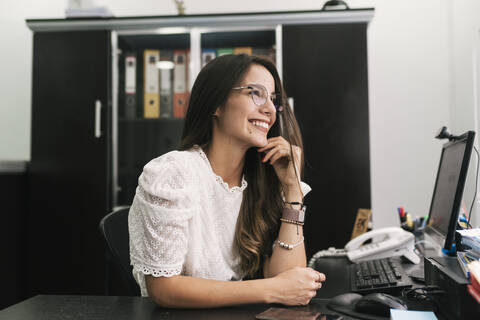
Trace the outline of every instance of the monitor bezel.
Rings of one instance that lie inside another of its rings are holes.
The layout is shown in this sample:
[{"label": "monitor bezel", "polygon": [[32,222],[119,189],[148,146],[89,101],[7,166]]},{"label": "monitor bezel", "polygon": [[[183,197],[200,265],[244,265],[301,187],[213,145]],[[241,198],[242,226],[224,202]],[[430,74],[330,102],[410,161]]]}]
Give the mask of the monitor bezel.
[{"label": "monitor bezel", "polygon": [[[473,147],[475,136],[475,131],[468,131],[463,138],[453,140],[446,143],[442,146],[442,149],[435,182],[427,223],[425,230],[426,233],[433,237],[436,241],[441,242],[444,238],[444,243],[443,248],[447,250],[451,250],[455,234],[457,222],[467,176],[469,164]],[[430,222],[432,211],[434,201],[443,157],[446,149],[458,143],[466,143],[465,150],[463,158],[453,204],[452,211],[450,215],[449,223],[446,236],[445,236],[438,230],[432,226],[430,226]]]}]

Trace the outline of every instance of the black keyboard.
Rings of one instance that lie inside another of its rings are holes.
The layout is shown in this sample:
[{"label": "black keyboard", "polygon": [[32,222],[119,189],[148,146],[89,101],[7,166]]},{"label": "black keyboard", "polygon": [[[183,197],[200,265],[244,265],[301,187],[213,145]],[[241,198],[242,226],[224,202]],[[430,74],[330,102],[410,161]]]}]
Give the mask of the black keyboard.
[{"label": "black keyboard", "polygon": [[352,291],[364,294],[369,293],[378,292],[398,294],[403,288],[408,288],[412,286],[412,280],[405,273],[399,262],[390,258],[386,258],[384,259],[372,260],[358,263],[352,265],[351,276],[351,285]]}]

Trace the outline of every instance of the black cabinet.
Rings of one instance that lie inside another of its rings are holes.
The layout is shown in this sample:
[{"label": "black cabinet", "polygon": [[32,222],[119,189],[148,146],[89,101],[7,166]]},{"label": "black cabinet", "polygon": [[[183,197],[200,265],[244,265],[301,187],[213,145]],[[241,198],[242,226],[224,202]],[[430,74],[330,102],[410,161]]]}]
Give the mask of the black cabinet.
[{"label": "black cabinet", "polygon": [[350,239],[358,208],[371,208],[370,195],[369,127],[366,23],[284,26],[283,31],[284,83],[288,95],[294,98],[294,111],[303,134],[305,155],[305,180],[314,190],[304,199],[308,209],[306,219],[305,232],[307,256],[311,256],[317,251],[332,246],[342,248]]},{"label": "black cabinet", "polygon": [[[34,34],[31,161],[29,179],[29,210],[27,222],[27,264],[26,279],[28,295],[41,294],[102,294],[108,286],[111,294],[122,294],[106,263],[103,243],[98,228],[99,220],[116,206],[130,204],[143,165],[151,159],[178,147],[184,119],[174,117],[151,119],[144,118],[143,61],[145,50],[190,49],[188,72],[189,88],[202,66],[202,50],[248,46],[266,53],[275,60],[283,77],[288,97],[293,97],[294,107],[304,138],[306,166],[305,180],[314,189],[306,199],[308,209],[305,230],[308,257],[318,250],[332,246],[343,247],[349,239],[358,208],[370,208],[370,182],[366,28],[373,14],[373,9],[338,12],[315,11],[169,17],[151,17],[68,20],[26,20]],[[126,113],[126,57],[133,52],[138,62],[136,77],[137,84],[135,102],[138,108],[134,113]]]},{"label": "black cabinet", "polygon": [[0,229],[0,250],[2,253],[2,263],[0,266],[0,274],[2,274],[2,289],[0,293],[0,310],[26,299],[25,285],[26,285],[25,273],[27,268],[25,252],[25,242],[27,238],[27,234],[25,228],[25,223],[27,211],[27,203],[25,200],[28,195],[26,163],[22,162],[4,161],[0,161],[0,198],[2,204],[0,214],[2,221]]},{"label": "black cabinet", "polygon": [[47,293],[70,294],[101,294],[103,290],[105,264],[103,246],[98,229],[98,222],[111,208],[110,197],[111,193],[110,148],[111,132],[109,122],[111,109],[110,86],[110,31],[75,31],[39,33],[34,34],[33,55],[32,140],[29,182],[30,208],[27,223],[28,246],[27,250],[28,258],[27,285],[29,295]]}]

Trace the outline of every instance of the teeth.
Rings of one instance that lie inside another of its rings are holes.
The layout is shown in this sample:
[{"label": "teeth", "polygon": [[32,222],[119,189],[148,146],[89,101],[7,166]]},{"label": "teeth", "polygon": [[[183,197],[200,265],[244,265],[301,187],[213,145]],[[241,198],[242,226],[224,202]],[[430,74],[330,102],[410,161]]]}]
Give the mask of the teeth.
[{"label": "teeth", "polygon": [[262,121],[258,121],[254,120],[253,122],[252,120],[253,125],[261,127],[268,129],[268,125],[267,123]]}]

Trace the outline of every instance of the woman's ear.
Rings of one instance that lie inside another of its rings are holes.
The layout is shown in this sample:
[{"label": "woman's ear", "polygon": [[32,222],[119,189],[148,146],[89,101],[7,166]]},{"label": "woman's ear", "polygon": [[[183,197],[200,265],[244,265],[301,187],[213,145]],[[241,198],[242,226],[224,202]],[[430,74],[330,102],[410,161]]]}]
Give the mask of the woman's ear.
[{"label": "woman's ear", "polygon": [[214,113],[213,116],[213,118],[218,118],[218,117],[221,113],[221,107],[217,107],[217,108]]}]

